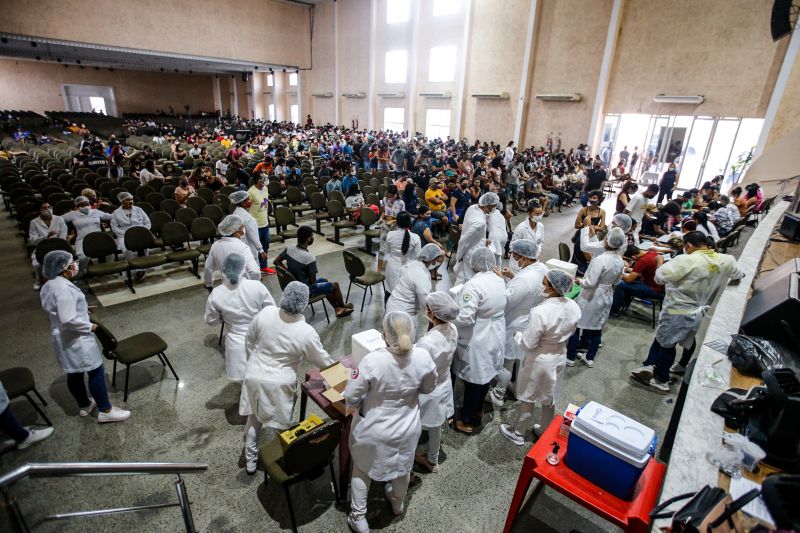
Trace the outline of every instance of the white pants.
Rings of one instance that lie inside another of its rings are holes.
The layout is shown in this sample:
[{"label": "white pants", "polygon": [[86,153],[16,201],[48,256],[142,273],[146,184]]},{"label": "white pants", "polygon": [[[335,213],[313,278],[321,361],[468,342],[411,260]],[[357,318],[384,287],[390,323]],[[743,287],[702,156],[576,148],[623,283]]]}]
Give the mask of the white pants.
[{"label": "white pants", "polygon": [[504,359],[504,368],[500,369],[498,373],[498,378],[495,387],[498,397],[504,395],[511,380],[513,367],[518,360],[512,359]]},{"label": "white pants", "polygon": [[439,451],[441,446],[442,428],[441,426],[433,428],[425,428],[428,433],[428,440],[426,444],[418,446],[418,450],[421,452],[426,452],[427,459],[430,463],[435,465],[438,464]]},{"label": "white pants", "polygon": [[258,443],[263,425],[256,417],[256,416],[252,414],[248,416],[245,428],[244,441],[245,439],[245,460],[248,462],[257,462],[259,449]]},{"label": "white pants", "polygon": [[[533,415],[536,403],[522,401],[518,408],[517,419],[514,425],[514,430],[523,436],[533,426]],[[546,429],[552,421],[555,415],[555,404],[548,406],[542,406],[542,412],[540,424],[542,430]]]},{"label": "white pants", "polygon": [[[367,498],[371,480],[368,475],[353,464],[352,468],[351,487],[351,511],[350,513],[354,520],[359,520],[365,517],[367,509]],[[410,473],[388,481],[392,487],[392,498],[396,501],[392,503],[404,501],[410,479]]]}]

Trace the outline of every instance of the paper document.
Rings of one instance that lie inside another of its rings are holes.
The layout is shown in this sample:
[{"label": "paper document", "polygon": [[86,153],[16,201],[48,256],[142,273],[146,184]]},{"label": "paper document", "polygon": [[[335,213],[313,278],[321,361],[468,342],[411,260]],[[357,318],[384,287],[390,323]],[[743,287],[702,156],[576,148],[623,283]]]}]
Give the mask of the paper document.
[{"label": "paper document", "polygon": [[[773,520],[761,496],[758,496],[742,508],[744,512],[770,525],[770,527],[774,527]],[[749,491],[755,488],[760,489],[761,485],[743,477],[736,479],[731,478],[730,491],[731,497],[735,500]]]}]

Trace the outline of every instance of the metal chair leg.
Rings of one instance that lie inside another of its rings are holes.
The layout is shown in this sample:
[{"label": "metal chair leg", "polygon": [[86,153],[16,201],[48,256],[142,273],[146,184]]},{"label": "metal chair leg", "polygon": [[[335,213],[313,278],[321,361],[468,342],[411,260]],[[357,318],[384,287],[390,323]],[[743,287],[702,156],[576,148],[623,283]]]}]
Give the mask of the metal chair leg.
[{"label": "metal chair leg", "polygon": [[126,375],[125,379],[124,396],[124,402],[127,402],[128,397],[129,379],[131,365],[126,365]]},{"label": "metal chair leg", "polygon": [[180,380],[165,353],[162,352],[160,355],[167,364],[167,365],[171,371],[176,380],[178,381]]},{"label": "metal chair leg", "polygon": [[297,531],[296,522],[292,504],[290,497],[288,485],[284,485],[284,489],[287,502],[287,506],[289,511],[292,527],[292,531],[296,533]]},{"label": "metal chair leg", "polygon": [[330,321],[327,309],[325,300],[322,300],[323,309],[326,317],[326,321],[330,324]]},{"label": "metal chair leg", "polygon": [[347,295],[346,296],[345,303],[348,303],[349,301],[349,296],[352,285],[352,279],[351,279],[348,285]]},{"label": "metal chair leg", "polygon": [[136,292],[133,286],[133,281],[130,267],[127,271],[127,283],[128,287],[133,294],[137,293]]},{"label": "metal chair leg", "polygon": [[333,486],[335,497],[336,503],[340,503],[340,496],[338,488],[338,484],[335,475],[333,467],[333,458],[330,459],[329,465]]},{"label": "metal chair leg", "polygon": [[27,393],[23,394],[37,412],[43,419],[47,424],[49,426],[53,426],[52,422],[49,419],[44,412],[33,400]]},{"label": "metal chair leg", "polygon": [[117,361],[115,358],[113,361],[112,380],[112,386],[115,386],[116,375]]},{"label": "metal chair leg", "polygon": [[46,406],[48,405],[47,403],[35,387],[34,386],[33,391],[38,398],[42,405]]},{"label": "metal chair leg", "polygon": [[366,285],[363,289],[362,303],[361,306],[361,312],[363,312],[363,310],[366,298],[367,290],[367,289]]},{"label": "metal chair leg", "polygon": [[161,354],[157,354],[157,356],[162,365],[162,366],[166,367],[166,363],[165,363],[163,358],[162,358]]}]

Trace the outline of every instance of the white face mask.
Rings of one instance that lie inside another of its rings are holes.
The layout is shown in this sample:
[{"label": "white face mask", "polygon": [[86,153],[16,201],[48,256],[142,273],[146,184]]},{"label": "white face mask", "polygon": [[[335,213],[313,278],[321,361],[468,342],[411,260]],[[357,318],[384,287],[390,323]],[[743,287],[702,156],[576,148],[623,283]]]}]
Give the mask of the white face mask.
[{"label": "white face mask", "polygon": [[83,207],[79,207],[79,212],[80,212],[85,215],[91,214],[90,213],[91,209],[89,206],[85,206]]},{"label": "white face mask", "polygon": [[542,215],[537,215],[530,217],[530,219],[533,222],[537,223],[542,221],[543,217]]},{"label": "white face mask", "polygon": [[521,265],[518,262],[515,257],[512,256],[509,260],[509,269],[515,274],[521,271],[522,269]]}]

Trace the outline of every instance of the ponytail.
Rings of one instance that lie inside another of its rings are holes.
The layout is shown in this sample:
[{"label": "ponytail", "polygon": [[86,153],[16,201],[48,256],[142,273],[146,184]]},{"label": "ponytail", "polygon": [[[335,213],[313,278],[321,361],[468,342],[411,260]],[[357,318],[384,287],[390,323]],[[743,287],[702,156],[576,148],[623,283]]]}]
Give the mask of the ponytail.
[{"label": "ponytail", "polygon": [[403,241],[401,247],[401,254],[406,255],[410,247],[410,231],[409,229],[405,229],[405,235],[404,233]]},{"label": "ponytail", "polygon": [[411,215],[406,211],[401,211],[397,216],[396,220],[398,228],[406,230],[405,231],[401,248],[402,255],[406,255],[410,247],[410,241]]}]

